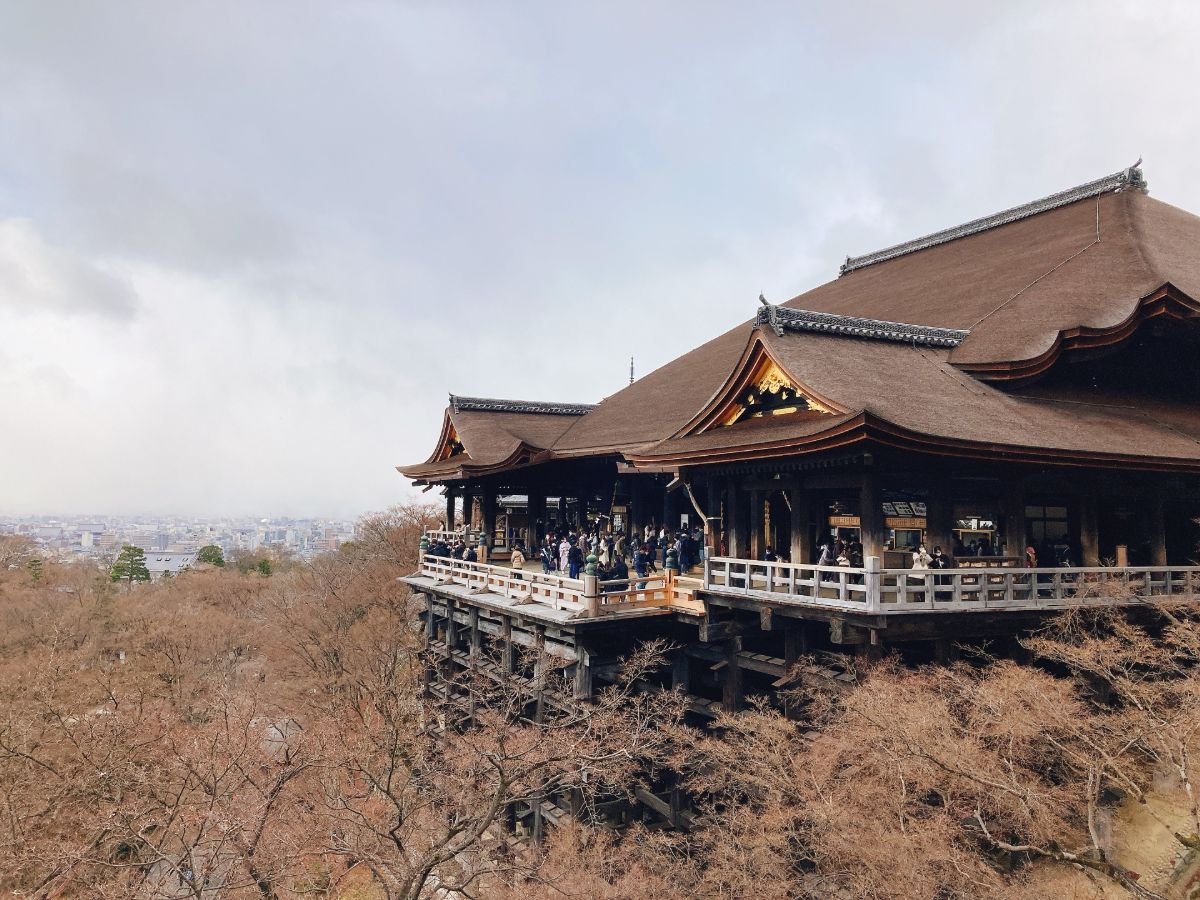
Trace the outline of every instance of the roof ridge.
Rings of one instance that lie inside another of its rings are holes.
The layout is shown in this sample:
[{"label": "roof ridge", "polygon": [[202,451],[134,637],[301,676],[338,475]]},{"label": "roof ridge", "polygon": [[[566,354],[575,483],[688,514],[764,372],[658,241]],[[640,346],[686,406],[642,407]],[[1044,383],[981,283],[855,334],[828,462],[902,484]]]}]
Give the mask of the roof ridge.
[{"label": "roof ridge", "polygon": [[580,416],[596,408],[594,404],[581,404],[470,397],[466,397],[449,394],[451,410],[455,413],[462,411],[481,411]]},{"label": "roof ridge", "polygon": [[758,310],[755,327],[769,325],[779,337],[786,330],[821,332],[846,336],[941,347],[957,347],[969,334],[968,330],[915,324],[768,305]]},{"label": "roof ridge", "polygon": [[1147,191],[1147,184],[1139,162],[1133,166],[1081,185],[996,213],[857,257],[847,257],[838,274],[845,275],[856,270],[998,227],[1079,201],[1108,193],[1128,190]]}]

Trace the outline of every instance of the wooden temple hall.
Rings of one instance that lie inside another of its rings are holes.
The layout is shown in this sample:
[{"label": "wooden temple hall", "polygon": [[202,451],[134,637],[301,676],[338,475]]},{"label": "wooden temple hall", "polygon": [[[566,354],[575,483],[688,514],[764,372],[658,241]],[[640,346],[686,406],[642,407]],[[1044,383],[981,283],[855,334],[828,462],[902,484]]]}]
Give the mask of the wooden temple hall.
[{"label": "wooden temple hall", "polygon": [[[786,684],[791,662],[809,652],[952,654],[960,640],[1012,636],[1062,607],[1195,597],[1200,493],[1200,218],[1149,196],[1143,172],[1133,167],[1036,201],[846,261],[835,279],[779,304],[749,305],[750,318],[594,405],[452,396],[430,458],[399,470],[416,484],[445,492],[447,529],[480,549],[477,562],[427,554],[408,583],[426,599],[429,646],[464,667],[488,649],[504,658],[496,677],[515,674],[520,645],[554,654],[571,675],[574,699],[586,698],[638,637],[667,636],[678,649],[668,680],[688,693],[698,714]],[[536,550],[546,533],[596,522],[639,542],[647,526],[697,532],[704,549],[692,570],[606,584],[591,565],[576,579],[541,569]],[[855,550],[854,559],[822,565],[819,547],[840,539]],[[914,547],[950,555],[949,568],[914,567]],[[529,549],[530,564],[515,572],[509,558],[518,541]]]}]

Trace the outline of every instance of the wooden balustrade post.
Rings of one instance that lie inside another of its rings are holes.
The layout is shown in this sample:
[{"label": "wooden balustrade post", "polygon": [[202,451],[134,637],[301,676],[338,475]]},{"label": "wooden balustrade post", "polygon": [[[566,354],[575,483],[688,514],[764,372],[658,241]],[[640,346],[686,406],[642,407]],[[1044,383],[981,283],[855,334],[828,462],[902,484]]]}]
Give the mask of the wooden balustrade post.
[{"label": "wooden balustrade post", "polygon": [[583,593],[587,616],[592,617],[598,616],[600,612],[599,585],[598,576],[594,574],[585,574],[583,577]]},{"label": "wooden balustrade post", "polygon": [[864,559],[864,576],[866,604],[868,611],[875,612],[880,611],[881,599],[881,583],[880,558],[876,556],[869,556]]}]

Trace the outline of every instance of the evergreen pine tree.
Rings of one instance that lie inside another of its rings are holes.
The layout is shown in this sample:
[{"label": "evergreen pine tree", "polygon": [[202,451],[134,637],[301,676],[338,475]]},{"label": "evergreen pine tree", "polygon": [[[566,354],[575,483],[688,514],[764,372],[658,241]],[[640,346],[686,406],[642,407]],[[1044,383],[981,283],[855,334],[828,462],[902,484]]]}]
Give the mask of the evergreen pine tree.
[{"label": "evergreen pine tree", "polygon": [[134,581],[150,581],[150,574],[146,564],[145,552],[142,548],[131,545],[124,545],[110,571],[110,577],[114,582],[125,581],[130,587]]},{"label": "evergreen pine tree", "polygon": [[220,547],[213,545],[206,545],[199,550],[197,557],[197,562],[204,563],[220,567],[225,567],[225,560]]}]

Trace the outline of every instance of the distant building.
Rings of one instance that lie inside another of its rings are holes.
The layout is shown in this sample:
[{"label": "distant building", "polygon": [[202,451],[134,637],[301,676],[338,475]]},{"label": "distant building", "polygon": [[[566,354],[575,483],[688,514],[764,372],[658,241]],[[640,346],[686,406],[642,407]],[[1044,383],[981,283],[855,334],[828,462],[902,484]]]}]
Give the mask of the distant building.
[{"label": "distant building", "polygon": [[176,553],[160,552],[148,552],[146,556],[146,564],[152,580],[157,580],[167,573],[174,576],[196,564],[197,552]]}]

